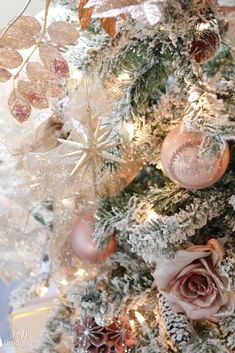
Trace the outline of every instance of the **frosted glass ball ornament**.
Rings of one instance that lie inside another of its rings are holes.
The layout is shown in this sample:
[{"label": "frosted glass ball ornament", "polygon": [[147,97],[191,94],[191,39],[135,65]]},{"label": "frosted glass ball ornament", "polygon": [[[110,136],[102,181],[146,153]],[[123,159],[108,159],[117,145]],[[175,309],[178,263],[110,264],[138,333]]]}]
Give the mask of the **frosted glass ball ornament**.
[{"label": "frosted glass ball ornament", "polygon": [[92,263],[97,263],[105,261],[116,249],[117,245],[117,241],[115,237],[110,240],[105,249],[100,248],[96,245],[92,236],[94,232],[95,228],[95,219],[93,215],[86,215],[81,218],[75,223],[71,233],[71,240],[72,248],[74,252],[79,258]]},{"label": "frosted glass ball ornament", "polygon": [[219,151],[213,153],[210,157],[203,155],[199,155],[199,151],[202,140],[202,134],[196,134],[195,132],[189,131],[181,124],[176,127],[168,134],[163,143],[161,150],[161,160],[164,171],[170,179],[182,187],[189,189],[204,189],[216,183],[224,174],[228,166],[230,154],[227,142],[223,154]]}]

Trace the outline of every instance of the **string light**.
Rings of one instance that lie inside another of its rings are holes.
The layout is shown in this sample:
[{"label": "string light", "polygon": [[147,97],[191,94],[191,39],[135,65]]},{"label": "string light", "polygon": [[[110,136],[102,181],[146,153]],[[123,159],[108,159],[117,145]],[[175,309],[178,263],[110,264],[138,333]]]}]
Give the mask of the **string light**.
[{"label": "string light", "polygon": [[65,279],[61,281],[61,285],[66,286],[68,285],[68,281]]},{"label": "string light", "polygon": [[159,216],[153,209],[150,209],[147,214],[147,219],[146,219],[147,221],[156,220],[160,217]]},{"label": "string light", "polygon": [[130,320],[130,324],[132,331],[135,327],[135,321],[134,320]]},{"label": "string light", "polygon": [[198,92],[192,91],[194,92],[191,92],[188,98],[188,100],[191,104],[192,103],[198,100],[199,99],[199,95]]},{"label": "string light", "polygon": [[130,75],[127,73],[123,73],[125,72],[121,73],[118,77],[118,80],[121,81],[129,81],[130,79]]},{"label": "string light", "polygon": [[141,325],[145,322],[145,318],[141,315],[143,314],[141,314],[137,311],[135,311],[135,315],[137,319]]},{"label": "string light", "polygon": [[83,277],[86,273],[87,272],[83,269],[79,269],[75,274],[76,276]]},{"label": "string light", "polygon": [[135,315],[140,324],[142,328],[144,333],[149,335],[150,337],[151,335],[151,331],[145,319],[142,314],[141,314],[137,311],[135,311]]},{"label": "string light", "polygon": [[46,294],[48,290],[48,287],[46,286],[42,286],[37,289],[37,293],[39,297],[44,297]]},{"label": "string light", "polygon": [[133,138],[135,135],[135,129],[134,124],[130,123],[126,123],[125,126],[125,128],[128,134],[130,139],[134,139]]}]

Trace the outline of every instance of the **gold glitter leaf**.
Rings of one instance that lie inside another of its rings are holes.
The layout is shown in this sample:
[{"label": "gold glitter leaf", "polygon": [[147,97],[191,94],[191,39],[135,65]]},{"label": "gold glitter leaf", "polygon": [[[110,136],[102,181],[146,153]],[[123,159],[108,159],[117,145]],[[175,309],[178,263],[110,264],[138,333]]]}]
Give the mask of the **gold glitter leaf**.
[{"label": "gold glitter leaf", "polygon": [[48,28],[48,32],[51,39],[57,44],[62,47],[67,45],[74,44],[76,43],[79,37],[79,35],[77,29],[71,24],[67,22],[63,21],[59,21],[51,24]]}]

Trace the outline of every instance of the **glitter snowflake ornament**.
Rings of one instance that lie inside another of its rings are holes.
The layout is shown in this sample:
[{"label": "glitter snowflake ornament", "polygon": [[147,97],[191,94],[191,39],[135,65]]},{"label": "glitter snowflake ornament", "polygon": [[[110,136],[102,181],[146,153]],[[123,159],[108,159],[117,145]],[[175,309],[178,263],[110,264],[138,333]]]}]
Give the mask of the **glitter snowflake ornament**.
[{"label": "glitter snowflake ornament", "polygon": [[127,347],[130,347],[133,343],[131,328],[130,324],[124,316],[119,319],[114,319],[113,323],[105,327],[97,325],[94,318],[88,317],[83,320],[77,325],[75,333],[75,340],[74,342],[75,352],[80,353],[122,353],[126,352]]},{"label": "glitter snowflake ornament", "polygon": [[59,142],[72,147],[75,150],[63,156],[64,157],[70,157],[75,158],[75,164],[74,168],[71,172],[71,176],[82,171],[81,178],[83,177],[89,167],[91,167],[94,178],[95,181],[96,177],[96,172],[101,160],[104,159],[114,161],[120,163],[124,163],[124,161],[116,156],[108,152],[109,149],[117,145],[110,136],[113,127],[108,128],[101,128],[101,118],[98,119],[94,130],[91,118],[90,117],[87,128],[81,128],[80,124],[74,121],[74,128],[71,134],[69,139],[65,140],[63,139],[59,139]]}]

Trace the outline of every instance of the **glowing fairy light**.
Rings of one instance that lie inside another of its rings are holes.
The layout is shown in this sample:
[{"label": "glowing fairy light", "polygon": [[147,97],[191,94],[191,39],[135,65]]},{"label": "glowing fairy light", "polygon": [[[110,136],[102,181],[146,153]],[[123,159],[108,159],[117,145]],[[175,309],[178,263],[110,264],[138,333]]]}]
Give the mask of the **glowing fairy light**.
[{"label": "glowing fairy light", "polygon": [[196,101],[198,101],[199,97],[199,96],[198,92],[191,92],[188,98],[188,100],[191,104],[192,103]]},{"label": "glowing fairy light", "polygon": [[125,72],[121,73],[118,77],[118,80],[121,81],[129,81],[130,79],[130,75],[127,73],[123,73]]},{"label": "glowing fairy light", "polygon": [[42,287],[38,288],[37,293],[39,297],[44,297],[48,291],[48,287],[46,286],[40,286]]},{"label": "glowing fairy light", "polygon": [[134,320],[130,320],[130,324],[132,331],[135,327],[135,321]]},{"label": "glowing fairy light", "polygon": [[135,311],[135,315],[137,319],[141,325],[145,322],[145,318],[141,315],[143,314],[141,314],[137,311]]},{"label": "glowing fairy light", "polygon": [[160,217],[159,216],[153,209],[150,209],[147,214],[147,221],[156,220]]},{"label": "glowing fairy light", "polygon": [[125,126],[125,128],[128,134],[130,139],[132,139],[134,137],[135,133],[135,129],[134,124],[130,123],[126,123]]},{"label": "glowing fairy light", "polygon": [[85,275],[86,271],[83,269],[79,269],[76,273],[75,275],[81,277],[83,277]]}]

